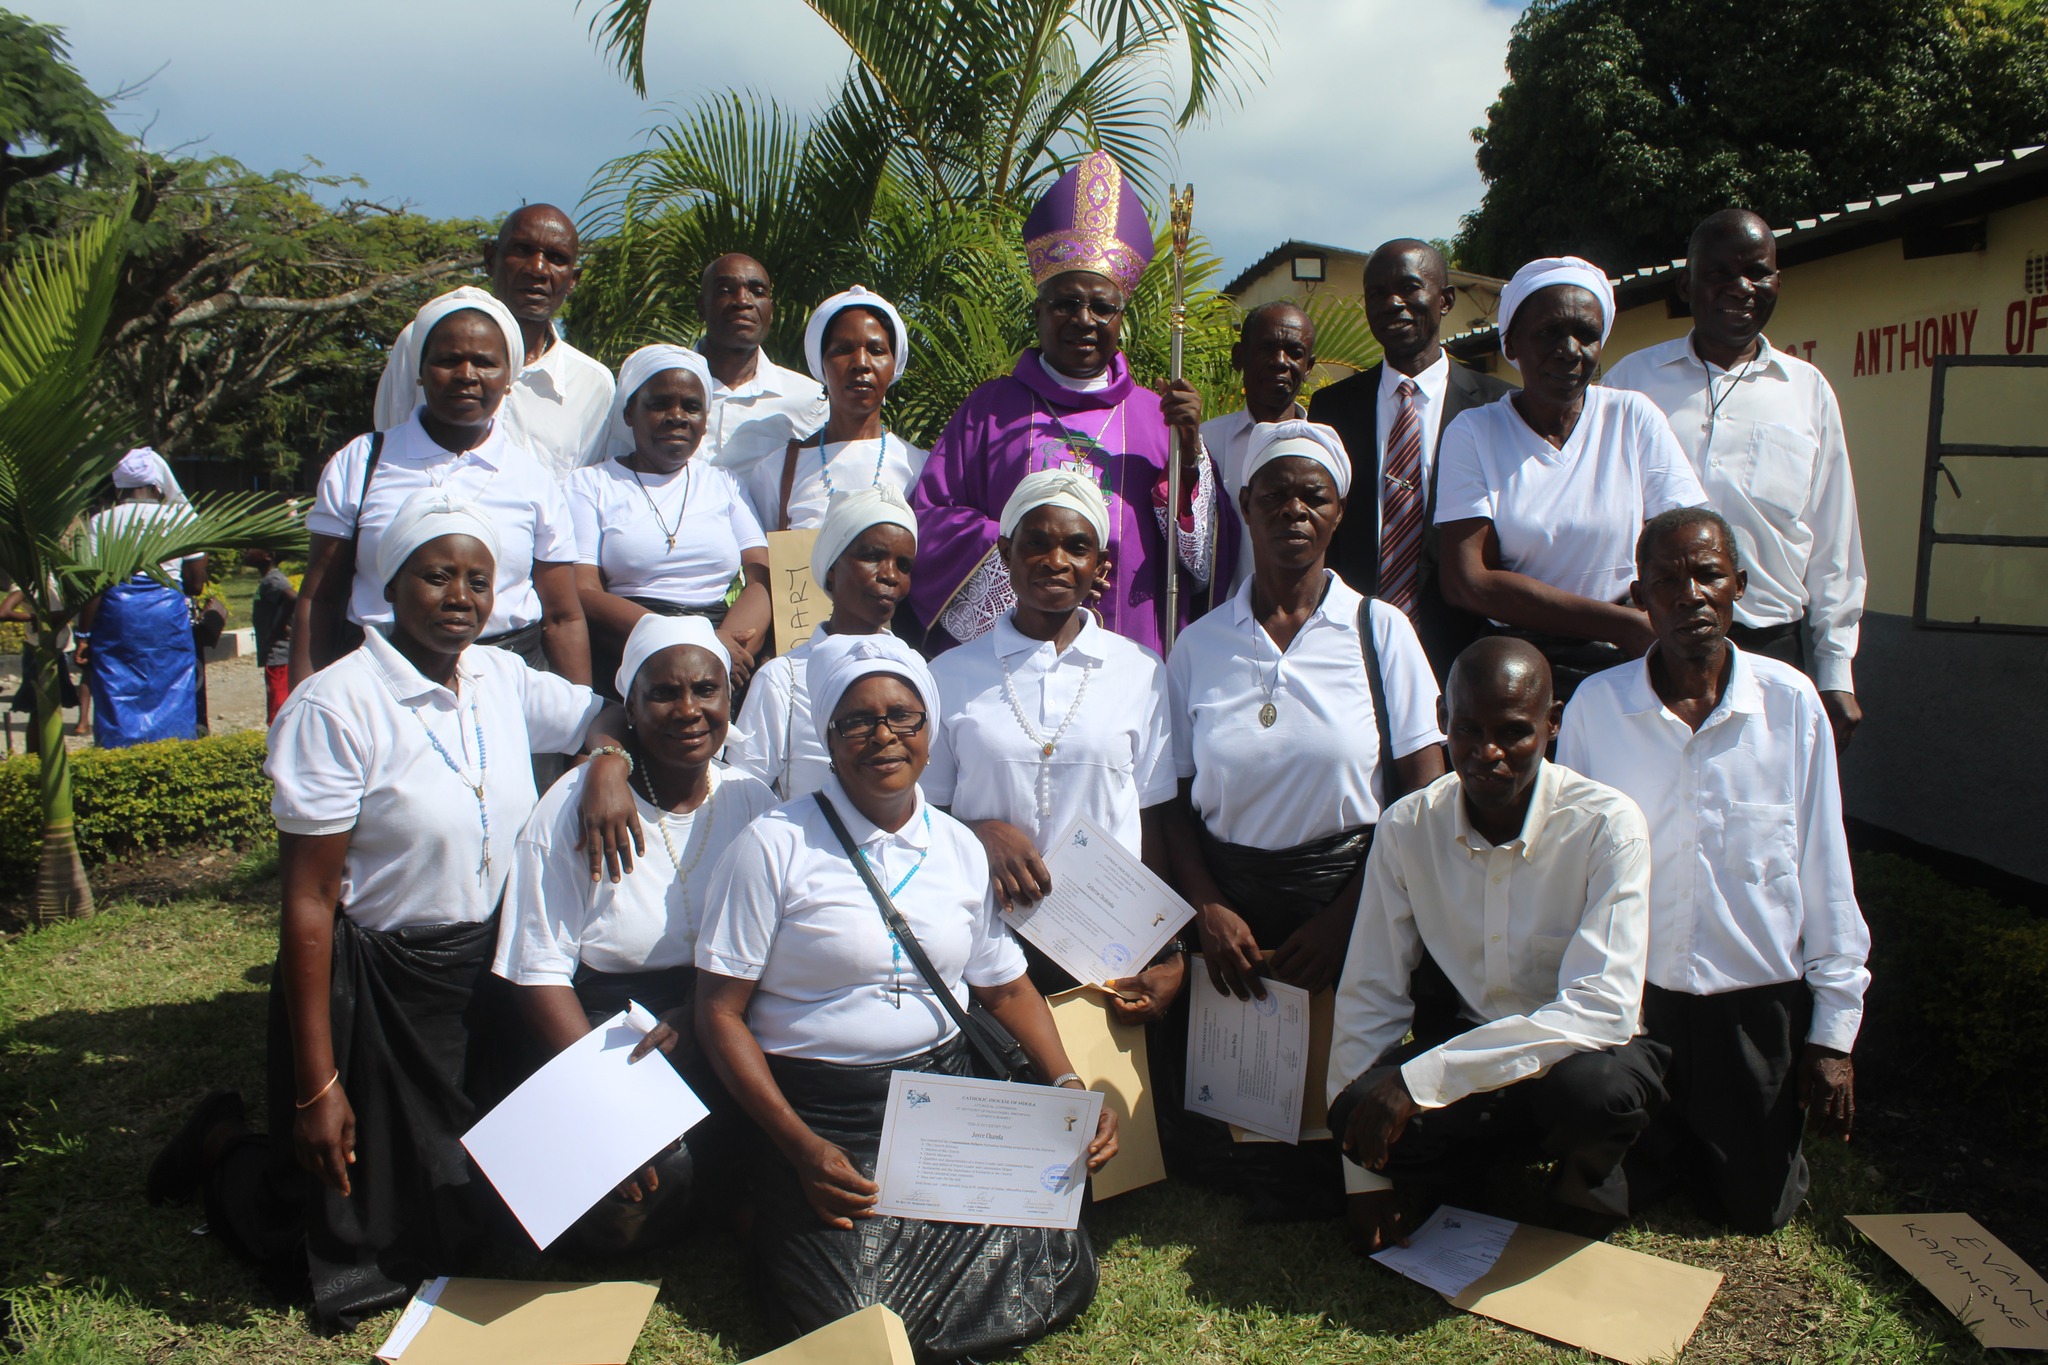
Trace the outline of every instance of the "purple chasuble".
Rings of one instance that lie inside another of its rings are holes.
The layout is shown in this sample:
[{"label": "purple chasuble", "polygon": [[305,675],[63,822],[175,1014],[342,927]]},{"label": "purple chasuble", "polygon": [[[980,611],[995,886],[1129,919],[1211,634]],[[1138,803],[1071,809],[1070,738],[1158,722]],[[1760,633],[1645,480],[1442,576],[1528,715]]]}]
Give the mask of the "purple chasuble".
[{"label": "purple chasuble", "polygon": [[[919,552],[911,602],[933,637],[926,644],[934,652],[953,643],[937,619],[995,547],[1000,512],[1024,476],[1045,469],[1073,467],[1103,488],[1110,513],[1110,584],[1098,608],[1106,628],[1157,651],[1161,648],[1165,565],[1172,559],[1159,525],[1154,491],[1165,478],[1174,443],[1156,394],[1135,383],[1122,353],[1112,359],[1109,386],[1089,393],[1065,389],[1046,374],[1037,348],[1024,350],[1012,373],[976,387],[936,441],[911,498],[919,526]],[[1180,564],[1179,613],[1182,628],[1227,594],[1238,540],[1236,516],[1213,466],[1217,508],[1211,585],[1200,585]]]}]

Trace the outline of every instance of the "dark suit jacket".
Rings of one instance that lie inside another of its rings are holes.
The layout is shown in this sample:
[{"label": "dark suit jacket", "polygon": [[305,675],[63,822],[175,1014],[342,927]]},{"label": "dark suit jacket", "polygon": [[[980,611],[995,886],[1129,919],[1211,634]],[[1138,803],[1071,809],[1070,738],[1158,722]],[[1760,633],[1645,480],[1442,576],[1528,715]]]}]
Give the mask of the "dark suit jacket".
[{"label": "dark suit jacket", "polygon": [[[1380,486],[1377,410],[1383,363],[1315,392],[1310,403],[1310,420],[1332,426],[1342,438],[1352,463],[1353,474],[1344,520],[1338,527],[1328,553],[1328,563],[1356,592],[1377,593],[1380,560],[1377,503]],[[1439,584],[1440,552],[1435,517],[1439,463],[1432,459],[1426,495],[1424,534],[1418,569],[1419,587],[1415,622],[1422,645],[1439,679],[1444,679],[1455,656],[1484,630],[1482,619],[1451,607],[1443,598]],[[1451,362],[1439,437],[1459,413],[1492,402],[1511,390],[1510,384],[1462,365]]]}]

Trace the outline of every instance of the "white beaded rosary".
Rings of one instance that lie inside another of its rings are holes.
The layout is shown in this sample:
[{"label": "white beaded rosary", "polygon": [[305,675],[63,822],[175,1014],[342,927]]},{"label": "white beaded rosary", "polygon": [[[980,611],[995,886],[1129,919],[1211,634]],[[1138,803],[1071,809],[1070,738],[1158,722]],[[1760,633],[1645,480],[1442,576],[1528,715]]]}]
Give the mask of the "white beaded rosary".
[{"label": "white beaded rosary", "polygon": [[656,827],[669,860],[676,870],[683,898],[684,907],[694,930],[696,917],[689,900],[689,881],[710,843],[713,798],[719,782],[716,765],[707,768],[705,796],[691,816],[693,824],[698,812],[703,815],[706,824],[687,868],[682,862],[670,835],[669,824],[672,813],[655,794],[650,773],[636,767],[650,802],[658,812]]},{"label": "white beaded rosary", "polygon": [[1008,663],[999,657],[998,661],[1003,671],[1003,689],[1005,697],[1020,728],[1040,754],[1037,788],[1038,796],[1038,814],[1042,819],[1051,815],[1051,762],[1058,745],[1078,715],[1096,664],[1090,663],[1085,666],[1073,701],[1065,717],[1050,738],[1043,737],[1027,718],[1014,685]]}]

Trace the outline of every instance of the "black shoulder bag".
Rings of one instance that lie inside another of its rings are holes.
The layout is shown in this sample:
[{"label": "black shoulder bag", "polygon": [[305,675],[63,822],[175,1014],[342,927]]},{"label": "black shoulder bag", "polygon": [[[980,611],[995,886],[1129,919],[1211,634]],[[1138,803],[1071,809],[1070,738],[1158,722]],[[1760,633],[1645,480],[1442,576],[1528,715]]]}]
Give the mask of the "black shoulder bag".
[{"label": "black shoulder bag", "polygon": [[[1378,599],[1372,594],[1367,594],[1361,603],[1358,615],[1358,628],[1361,639],[1361,650],[1376,719],[1380,748],[1380,763],[1383,774],[1382,792],[1392,788],[1394,753],[1385,689],[1371,619],[1371,605]],[[1392,803],[1382,802],[1383,807]]]},{"label": "black shoulder bag", "polygon": [[[360,560],[359,544],[361,533],[361,521],[371,483],[381,461],[386,432],[376,431],[371,434],[371,441],[359,492],[355,529],[348,539],[352,561],[352,575],[364,570]],[[342,609],[333,624],[330,639],[334,658],[338,659],[360,646],[364,637],[363,626],[349,620],[347,614],[347,599],[345,595]]]},{"label": "black shoulder bag", "polygon": [[826,820],[874,900],[886,925],[974,1050],[978,1076],[1008,1082],[1032,1082],[1038,1080],[1035,1069],[1019,1042],[979,1003],[964,1011],[940,976],[849,833],[839,813],[822,791],[813,795]]}]

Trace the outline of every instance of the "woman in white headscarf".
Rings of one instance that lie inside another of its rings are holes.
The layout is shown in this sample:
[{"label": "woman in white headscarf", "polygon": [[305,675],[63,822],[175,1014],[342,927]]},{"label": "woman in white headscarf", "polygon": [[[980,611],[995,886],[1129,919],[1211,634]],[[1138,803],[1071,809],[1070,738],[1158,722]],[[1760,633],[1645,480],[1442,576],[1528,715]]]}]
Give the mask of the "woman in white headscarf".
[{"label": "woman in white headscarf", "polygon": [[753,678],[727,754],[728,761],[769,783],[783,800],[810,794],[824,785],[830,760],[812,721],[807,680],[808,661],[815,642],[832,635],[869,635],[888,632],[897,610],[911,591],[917,545],[916,516],[901,494],[886,486],[836,494],[812,549],[812,580],[829,594],[831,613],[810,636],[767,661]]},{"label": "woman in white headscarf", "polygon": [[[568,494],[578,540],[577,586],[591,630],[599,685],[610,676],[637,621],[648,613],[703,616],[712,622],[729,653],[734,690],[744,689],[771,624],[766,539],[741,486],[728,470],[694,458],[705,434],[713,378],[702,356],[685,346],[651,345],[635,351],[622,366],[605,439],[608,457],[579,469],[569,477]],[[744,575],[744,584],[735,598],[731,589]]]},{"label": "woman in white headscarf", "polygon": [[1603,271],[1576,256],[1534,260],[1518,270],[1501,295],[1498,325],[1503,355],[1522,375],[1523,387],[1451,421],[1439,441],[1436,516],[1441,531],[1442,589],[1450,605],[1490,618],[1496,629],[1531,640],[1552,663],[1558,700],[1566,700],[1583,677],[1643,653],[1654,637],[1645,614],[1628,602],[1636,539],[1645,520],[1671,508],[1706,504],[1706,496],[1660,409],[1641,393],[1593,385],[1615,313],[1614,295]]},{"label": "woman in white headscarf", "polygon": [[804,339],[809,372],[824,386],[830,413],[825,427],[789,444],[782,460],[760,460],[749,477],[749,493],[765,529],[807,529],[821,525],[834,495],[883,487],[907,498],[929,454],[887,428],[882,418],[886,394],[909,366],[909,333],[897,309],[888,299],[858,284],[821,302],[810,318]]},{"label": "woman in white headscarf", "polygon": [[314,1322],[331,1331],[401,1304],[425,1277],[458,1271],[488,1243],[490,1190],[474,1180],[459,1138],[496,1097],[481,1088],[480,1061],[503,1044],[483,1009],[497,931],[496,915],[519,833],[537,799],[528,753],[575,753],[601,704],[588,687],[530,668],[510,652],[474,645],[492,611],[500,529],[486,510],[431,488],[411,496],[384,528],[374,566],[392,620],[369,631],[362,646],[295,689],[271,728],[266,772],[274,784],[282,902],[279,956],[272,981],[267,1137],[249,1132],[233,1092],[212,1095],[151,1168],[147,1193],[156,1203],[204,1188],[211,1231],[238,1254],[259,1264],[272,1284],[311,1296]]},{"label": "woman in white headscarf", "polygon": [[[173,588],[144,573],[108,589],[82,609],[75,628],[76,654],[93,697],[93,734],[97,747],[112,748],[164,739],[192,738],[197,734],[200,675],[189,601],[201,592],[208,576],[204,554],[158,565],[161,575],[179,585]],[[186,498],[163,457],[147,447],[131,450],[113,470],[116,505],[90,519],[85,533],[87,546],[134,534],[157,520],[190,515]]]},{"label": "woman in white headscarf", "polygon": [[[1053,889],[1043,856],[1077,818],[1088,818],[1163,876],[1168,875],[1163,819],[1176,793],[1165,667],[1156,652],[1104,629],[1087,607],[1107,574],[1107,504],[1095,481],[1065,469],[1034,472],[1021,480],[1001,512],[997,544],[1016,602],[988,632],[937,657],[932,667],[943,697],[924,787],[929,797],[973,828],[987,850],[995,894],[1004,906],[1034,903]],[[1128,1023],[1157,1019],[1180,988],[1184,969],[1178,942],[1150,963],[1107,959],[1102,966],[1115,979],[1112,1006]],[[1044,991],[1066,990],[1079,983],[1027,945],[1034,980]]]},{"label": "woman in white headscarf", "polygon": [[625,742],[638,824],[647,852],[623,878],[593,880],[579,843],[584,829],[577,810],[590,768],[575,768],[544,795],[519,837],[507,886],[494,971],[515,985],[521,1012],[547,1052],[557,1053],[635,1002],[654,1014],[660,1025],[635,1049],[635,1059],[659,1049],[714,1113],[594,1208],[569,1231],[567,1247],[601,1255],[648,1248],[680,1235],[726,1173],[718,1169],[734,1157],[735,1114],[695,1039],[692,1011],[696,981],[694,954],[712,868],[744,827],[776,802],[767,785],[716,760],[726,738],[731,706],[725,647],[705,619],[648,614],[633,628],[615,682],[625,701]]},{"label": "woman in white headscarf", "polygon": [[[990,895],[987,859],[973,833],[925,800],[919,788],[939,691],[921,657],[893,635],[830,636],[814,648],[809,667],[814,720],[833,762],[826,788],[762,816],[733,844],[714,873],[698,949],[697,1035],[733,1096],[762,1132],[752,1151],[750,1248],[764,1295],[783,1326],[805,1333],[880,1301],[901,1316],[919,1359],[994,1356],[1065,1325],[1085,1309],[1097,1285],[1095,1262],[1085,1232],[877,1216],[874,1176],[891,1074],[899,1071],[968,1075],[976,1053],[938,992],[962,1010],[970,996],[1016,1037],[1041,1081],[1080,1088],[1052,1019]],[[887,922],[854,861],[857,857],[886,892],[939,978],[929,982]],[[1115,1115],[1105,1106],[1085,1164],[1095,1170],[1116,1152]],[[1085,1173],[1063,1168],[1046,1177],[1055,1193]]]}]

